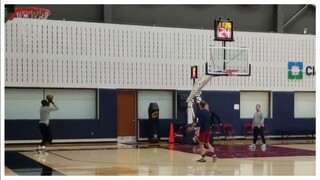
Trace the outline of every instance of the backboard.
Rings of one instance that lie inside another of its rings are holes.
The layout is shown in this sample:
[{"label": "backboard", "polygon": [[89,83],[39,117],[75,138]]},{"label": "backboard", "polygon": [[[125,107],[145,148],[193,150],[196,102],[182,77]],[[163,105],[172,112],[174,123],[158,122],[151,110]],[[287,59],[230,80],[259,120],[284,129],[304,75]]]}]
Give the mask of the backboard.
[{"label": "backboard", "polygon": [[219,76],[231,76],[229,75],[238,76],[250,76],[251,74],[251,65],[249,64],[250,60],[250,53],[249,48],[226,47],[214,47],[210,46],[209,48],[210,56],[209,60],[207,60],[206,65],[206,75]]}]

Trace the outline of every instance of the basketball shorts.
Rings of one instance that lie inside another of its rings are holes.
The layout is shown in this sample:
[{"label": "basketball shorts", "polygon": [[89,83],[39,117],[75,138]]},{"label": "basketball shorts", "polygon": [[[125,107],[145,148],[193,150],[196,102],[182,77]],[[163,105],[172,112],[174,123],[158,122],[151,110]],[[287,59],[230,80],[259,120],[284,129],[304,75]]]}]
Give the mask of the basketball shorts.
[{"label": "basketball shorts", "polygon": [[205,143],[203,144],[209,143],[210,138],[211,134],[211,132],[200,132],[198,137],[198,141],[201,143]]}]

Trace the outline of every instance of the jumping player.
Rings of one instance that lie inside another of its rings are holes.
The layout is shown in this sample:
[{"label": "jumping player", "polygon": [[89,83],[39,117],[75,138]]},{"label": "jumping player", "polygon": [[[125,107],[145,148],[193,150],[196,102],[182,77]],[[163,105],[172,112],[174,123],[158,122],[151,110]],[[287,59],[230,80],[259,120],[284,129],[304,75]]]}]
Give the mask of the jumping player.
[{"label": "jumping player", "polygon": [[210,137],[211,133],[211,116],[209,111],[205,109],[206,103],[207,102],[201,101],[199,105],[200,105],[200,109],[197,114],[198,120],[197,125],[199,128],[199,137],[198,137],[200,153],[202,157],[200,157],[202,158],[196,161],[201,162],[206,162],[205,155],[206,149],[205,151],[205,146],[207,146],[207,147],[211,153],[213,158],[214,163],[215,162],[217,158],[216,154],[214,153],[214,149],[209,142]]}]

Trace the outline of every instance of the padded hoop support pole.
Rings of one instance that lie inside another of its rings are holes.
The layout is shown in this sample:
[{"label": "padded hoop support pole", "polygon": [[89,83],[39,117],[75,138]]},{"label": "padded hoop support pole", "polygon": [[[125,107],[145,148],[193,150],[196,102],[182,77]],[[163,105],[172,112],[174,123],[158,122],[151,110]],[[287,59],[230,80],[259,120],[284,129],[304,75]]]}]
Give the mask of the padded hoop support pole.
[{"label": "padded hoop support pole", "polygon": [[209,75],[203,75],[196,81],[190,94],[188,98],[187,97],[188,109],[187,113],[188,117],[188,121],[187,122],[188,124],[193,123],[193,122],[194,116],[195,118],[192,102],[193,104],[193,100],[197,93],[202,90],[205,85],[210,81],[213,76]]}]

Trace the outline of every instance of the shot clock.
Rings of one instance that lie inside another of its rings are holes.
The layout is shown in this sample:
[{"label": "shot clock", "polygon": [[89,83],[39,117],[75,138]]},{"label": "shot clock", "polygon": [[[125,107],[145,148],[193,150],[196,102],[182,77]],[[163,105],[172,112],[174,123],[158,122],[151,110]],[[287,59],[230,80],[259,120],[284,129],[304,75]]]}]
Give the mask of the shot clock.
[{"label": "shot clock", "polygon": [[220,41],[234,41],[233,34],[233,21],[229,20],[230,19],[225,20],[221,20],[220,18],[214,21],[215,37],[215,39],[213,40]]}]

